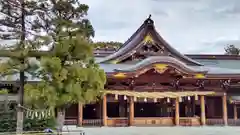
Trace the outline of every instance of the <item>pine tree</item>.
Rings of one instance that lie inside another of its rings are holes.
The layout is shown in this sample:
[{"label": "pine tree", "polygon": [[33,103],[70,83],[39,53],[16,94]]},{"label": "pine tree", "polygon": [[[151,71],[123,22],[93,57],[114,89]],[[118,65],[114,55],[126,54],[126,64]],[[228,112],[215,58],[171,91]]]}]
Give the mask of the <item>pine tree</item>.
[{"label": "pine tree", "polygon": [[232,55],[239,55],[240,53],[240,49],[233,45],[227,45],[227,47],[225,49],[225,54]]},{"label": "pine tree", "polygon": [[93,28],[89,20],[85,18],[88,10],[88,6],[80,3],[76,0],[42,0],[39,5],[38,16],[34,23],[36,24],[34,28],[45,32],[52,46],[50,54],[41,58],[40,63],[40,68],[36,76],[42,80],[41,83],[34,85],[27,84],[25,88],[26,102],[30,106],[37,108],[41,108],[56,107],[58,111],[58,128],[60,132],[62,128],[65,117],[65,110],[70,104],[82,102],[83,104],[95,101],[101,96],[101,92],[104,88],[105,80],[106,82],[105,74],[94,61],[92,47],[94,46],[90,44],[90,38],[95,35]]},{"label": "pine tree", "polygon": [[37,9],[36,10],[37,1],[31,0],[32,1],[20,0],[0,0],[0,11],[1,15],[0,24],[0,32],[1,30],[0,38],[1,42],[6,44],[1,44],[1,50],[6,53],[10,58],[0,64],[0,70],[1,76],[6,76],[15,74],[19,74],[19,81],[20,85],[19,94],[20,99],[19,104],[17,116],[17,133],[20,134],[22,133],[23,125],[23,109],[19,106],[23,106],[23,100],[25,80],[25,72],[29,71],[33,71],[35,66],[30,62],[28,54],[30,50],[35,50],[39,48],[38,44],[35,39],[41,37],[36,35],[37,31],[32,28],[34,22],[30,21],[33,20]]}]

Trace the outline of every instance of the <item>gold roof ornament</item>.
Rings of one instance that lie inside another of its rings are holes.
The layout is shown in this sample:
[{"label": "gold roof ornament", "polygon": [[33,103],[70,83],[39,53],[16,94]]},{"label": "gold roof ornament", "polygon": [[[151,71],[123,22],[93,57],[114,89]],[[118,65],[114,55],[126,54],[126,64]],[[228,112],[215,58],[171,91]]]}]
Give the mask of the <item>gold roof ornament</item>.
[{"label": "gold roof ornament", "polygon": [[166,64],[156,64],[155,63],[154,68],[157,72],[162,73],[166,70],[168,65]]},{"label": "gold roof ornament", "polygon": [[162,70],[160,69],[163,69],[167,68],[168,65],[166,64],[159,64],[161,63],[157,64],[154,64],[154,68]]},{"label": "gold roof ornament", "polygon": [[154,44],[155,43],[151,35],[149,34],[147,34],[144,39],[143,42],[145,44]]},{"label": "gold roof ornament", "polygon": [[202,79],[205,78],[205,75],[203,74],[198,73],[200,74],[196,74],[195,73],[194,78]]},{"label": "gold roof ornament", "polygon": [[126,76],[126,74],[124,73],[118,73],[112,76],[115,76],[113,77],[120,78],[125,78]]}]

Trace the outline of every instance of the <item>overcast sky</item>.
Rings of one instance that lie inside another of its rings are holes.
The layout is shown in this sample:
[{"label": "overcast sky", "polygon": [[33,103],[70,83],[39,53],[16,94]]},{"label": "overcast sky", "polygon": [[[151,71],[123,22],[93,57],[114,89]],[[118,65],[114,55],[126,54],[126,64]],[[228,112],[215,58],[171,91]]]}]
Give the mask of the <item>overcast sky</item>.
[{"label": "overcast sky", "polygon": [[182,53],[195,53],[210,54],[208,53],[220,54],[224,53],[224,47],[228,44],[233,44],[240,47],[240,0],[79,0],[83,3],[88,4],[90,8],[88,16],[94,27],[96,32],[95,41],[117,41],[124,42],[132,35],[148,16],[150,14],[152,14],[152,18],[155,22],[155,26],[160,34],[165,40]]}]

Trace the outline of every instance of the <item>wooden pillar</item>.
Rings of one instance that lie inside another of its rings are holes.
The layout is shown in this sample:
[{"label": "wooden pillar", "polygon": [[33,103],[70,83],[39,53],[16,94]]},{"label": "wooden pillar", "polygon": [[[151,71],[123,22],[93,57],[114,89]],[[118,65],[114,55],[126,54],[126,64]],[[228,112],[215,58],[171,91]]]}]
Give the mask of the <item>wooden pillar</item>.
[{"label": "wooden pillar", "polygon": [[129,97],[129,126],[133,126],[134,122],[134,102],[133,97]]},{"label": "wooden pillar", "polygon": [[179,124],[179,98],[176,98],[175,101],[175,125],[178,126]]},{"label": "wooden pillar", "polygon": [[227,107],[227,96],[225,92],[222,98],[222,102],[223,108],[222,106],[223,110],[223,117],[224,125],[228,125],[228,120]]},{"label": "wooden pillar", "polygon": [[78,105],[78,126],[82,126],[83,120],[83,104],[79,102]]},{"label": "wooden pillar", "polygon": [[205,99],[203,95],[200,96],[200,100],[201,114],[201,124],[204,125],[206,124],[206,120],[205,109]]},{"label": "wooden pillar", "polygon": [[238,119],[237,112],[238,114],[237,109],[237,105],[235,104],[233,104],[234,110],[234,120],[237,120]]},{"label": "wooden pillar", "polygon": [[102,105],[102,116],[103,126],[107,126],[107,96],[105,95],[103,96]]}]

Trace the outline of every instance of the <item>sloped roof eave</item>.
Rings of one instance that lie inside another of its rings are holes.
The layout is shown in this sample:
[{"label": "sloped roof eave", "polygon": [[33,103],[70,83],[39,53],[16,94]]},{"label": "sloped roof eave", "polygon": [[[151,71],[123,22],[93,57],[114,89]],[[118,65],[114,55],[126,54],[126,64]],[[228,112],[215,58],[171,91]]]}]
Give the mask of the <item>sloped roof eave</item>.
[{"label": "sloped roof eave", "polygon": [[158,63],[163,63],[168,64],[174,66],[174,65],[188,72],[200,73],[204,73],[204,74],[208,72],[205,70],[195,70],[195,69],[190,67],[184,63],[172,57],[168,56],[152,56],[150,57],[145,59],[138,63],[131,66],[127,66],[129,67],[115,69],[116,72],[132,72],[148,66],[151,65]]}]

